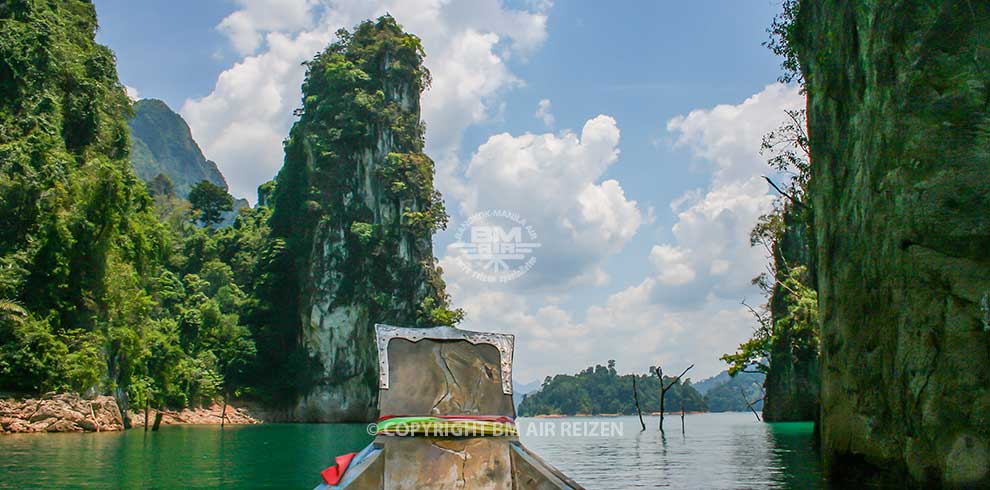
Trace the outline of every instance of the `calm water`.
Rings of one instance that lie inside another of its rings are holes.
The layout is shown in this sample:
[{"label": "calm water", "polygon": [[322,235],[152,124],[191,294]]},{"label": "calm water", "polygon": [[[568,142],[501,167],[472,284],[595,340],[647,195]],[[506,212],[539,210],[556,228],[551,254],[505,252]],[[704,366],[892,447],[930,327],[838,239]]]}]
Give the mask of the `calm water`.
[{"label": "calm water", "polygon": [[[658,417],[644,417],[648,430],[643,433],[637,417],[544,419],[520,419],[521,438],[527,447],[589,489],[671,488],[676,489],[753,489],[776,488],[811,489],[824,487],[817,453],[811,448],[813,423],[789,423],[767,424],[758,422],[751,413],[685,415],[685,430],[682,435],[679,416],[665,416],[665,436],[661,437],[657,430]],[[566,424],[570,426],[570,436],[561,436]],[[598,437],[589,435],[597,427]]]},{"label": "calm water", "polygon": [[[371,440],[362,424],[293,425],[272,424],[255,426],[229,426],[222,431],[216,426],[169,426],[154,434],[135,429],[124,433],[25,435],[0,436],[0,489],[39,488],[225,488],[229,489],[262,488],[311,489],[320,481],[319,472],[338,454],[360,450]],[[656,431],[656,417],[647,420],[649,430],[643,434],[635,417],[605,418],[519,419],[523,442],[541,456],[590,489],[663,488],[820,488],[820,470],[811,446],[811,424],[760,424],[749,414],[703,414],[686,416],[686,434],[681,435],[679,417],[667,417],[667,436],[661,439]],[[587,436],[598,425],[598,435]]]}]

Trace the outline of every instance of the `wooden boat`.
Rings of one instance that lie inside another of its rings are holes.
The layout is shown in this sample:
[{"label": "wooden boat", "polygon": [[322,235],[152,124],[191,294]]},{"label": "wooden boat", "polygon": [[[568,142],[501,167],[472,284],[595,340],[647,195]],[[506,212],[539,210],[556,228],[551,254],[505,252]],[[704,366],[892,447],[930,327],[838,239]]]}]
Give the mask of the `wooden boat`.
[{"label": "wooden boat", "polygon": [[512,400],[512,368],[514,337],[510,335],[459,330],[451,327],[411,328],[376,325],[377,347],[379,359],[379,431],[374,441],[361,452],[338,459],[338,465],[324,471],[325,482],[316,490],[420,490],[424,489],[547,490],[584,490],[580,486],[524,447],[520,442],[514,426],[515,410]]}]

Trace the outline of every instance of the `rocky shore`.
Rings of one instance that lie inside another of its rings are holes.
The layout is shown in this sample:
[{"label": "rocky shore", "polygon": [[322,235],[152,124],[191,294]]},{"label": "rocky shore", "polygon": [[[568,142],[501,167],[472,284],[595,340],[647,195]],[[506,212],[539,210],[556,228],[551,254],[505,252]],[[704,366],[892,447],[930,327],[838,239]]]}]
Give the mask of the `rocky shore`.
[{"label": "rocky shore", "polygon": [[121,414],[113,398],[109,396],[100,396],[90,399],[86,399],[76,394],[50,394],[36,399],[0,399],[0,433],[65,432],[85,432],[115,431],[124,430]]},{"label": "rocky shore", "polygon": [[[223,404],[214,402],[207,408],[187,408],[179,411],[171,410],[163,410],[161,425],[192,424],[220,424],[223,411]],[[258,424],[262,422],[259,418],[250,414],[248,409],[228,404],[226,411],[226,424]],[[144,412],[130,411],[130,418],[132,427],[143,427],[145,422]],[[153,424],[157,414],[157,410],[149,410],[147,422],[149,427]]]},{"label": "rocky shore", "polygon": [[[0,434],[56,432],[88,432],[121,431],[124,427],[122,415],[113,397],[109,396],[99,396],[89,399],[76,394],[48,394],[39,398],[19,399],[0,399]],[[177,411],[173,410],[163,410],[161,425],[190,424],[221,424],[222,403],[214,403],[205,408],[189,408]],[[226,411],[226,424],[257,424],[262,422],[245,408],[228,405]],[[144,412],[131,411],[129,415],[133,429],[144,427]],[[157,410],[149,410],[148,425],[153,425]]]}]

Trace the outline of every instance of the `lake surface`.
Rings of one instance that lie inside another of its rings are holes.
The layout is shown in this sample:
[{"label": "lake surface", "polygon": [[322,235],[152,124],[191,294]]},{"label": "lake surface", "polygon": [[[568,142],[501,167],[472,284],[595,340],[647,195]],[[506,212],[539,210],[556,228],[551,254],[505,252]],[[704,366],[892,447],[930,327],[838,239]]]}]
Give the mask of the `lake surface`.
[{"label": "lake surface", "polygon": [[[371,439],[364,424],[270,424],[251,426],[227,426],[222,432],[218,426],[165,426],[158,434],[134,430],[120,433],[0,435],[0,489],[51,488],[223,488],[227,489],[266,488],[311,489],[320,482],[319,472],[331,463],[335,455],[361,450]],[[657,417],[647,417],[648,430],[642,433],[636,417],[543,419],[519,419],[522,440],[531,449],[589,489],[666,488],[818,488],[822,486],[817,455],[811,450],[811,423],[765,424],[757,422],[751,413],[686,415],[684,435],[680,431],[680,417],[666,416],[666,435],[661,438],[656,429]]]},{"label": "lake surface", "polygon": [[[637,417],[584,417],[560,419],[519,419],[521,438],[525,445],[588,489],[670,488],[677,489],[807,489],[824,488],[818,455],[812,448],[813,424],[809,422],[769,424],[758,422],[752,413],[686,414],[683,435],[680,416],[665,415],[665,434],[662,438],[658,431],[658,417],[643,417],[648,429],[643,433]],[[569,424],[570,435],[562,435]]]}]

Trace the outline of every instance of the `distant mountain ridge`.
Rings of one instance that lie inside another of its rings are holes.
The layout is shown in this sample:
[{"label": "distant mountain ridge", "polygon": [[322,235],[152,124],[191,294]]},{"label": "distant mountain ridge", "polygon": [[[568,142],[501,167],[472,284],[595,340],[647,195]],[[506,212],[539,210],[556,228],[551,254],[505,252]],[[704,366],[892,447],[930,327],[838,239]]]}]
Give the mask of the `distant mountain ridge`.
[{"label": "distant mountain ridge", "polygon": [[179,197],[186,197],[193,186],[204,179],[224,188],[229,189],[225,179],[215,162],[206,159],[197,143],[192,137],[189,126],[180,115],[175,112],[162,101],[155,99],[141,99],[134,104],[134,115],[128,122],[131,132],[131,161],[137,175],[145,182],[149,182],[161,173],[171,178]]},{"label": "distant mountain ridge", "polygon": [[747,401],[753,404],[754,409],[761,411],[763,407],[763,387],[766,376],[761,373],[743,372],[737,373],[734,377],[729,375],[727,371],[723,371],[717,375],[697,382],[692,385],[695,389],[703,395],[711,412],[748,411]]}]

